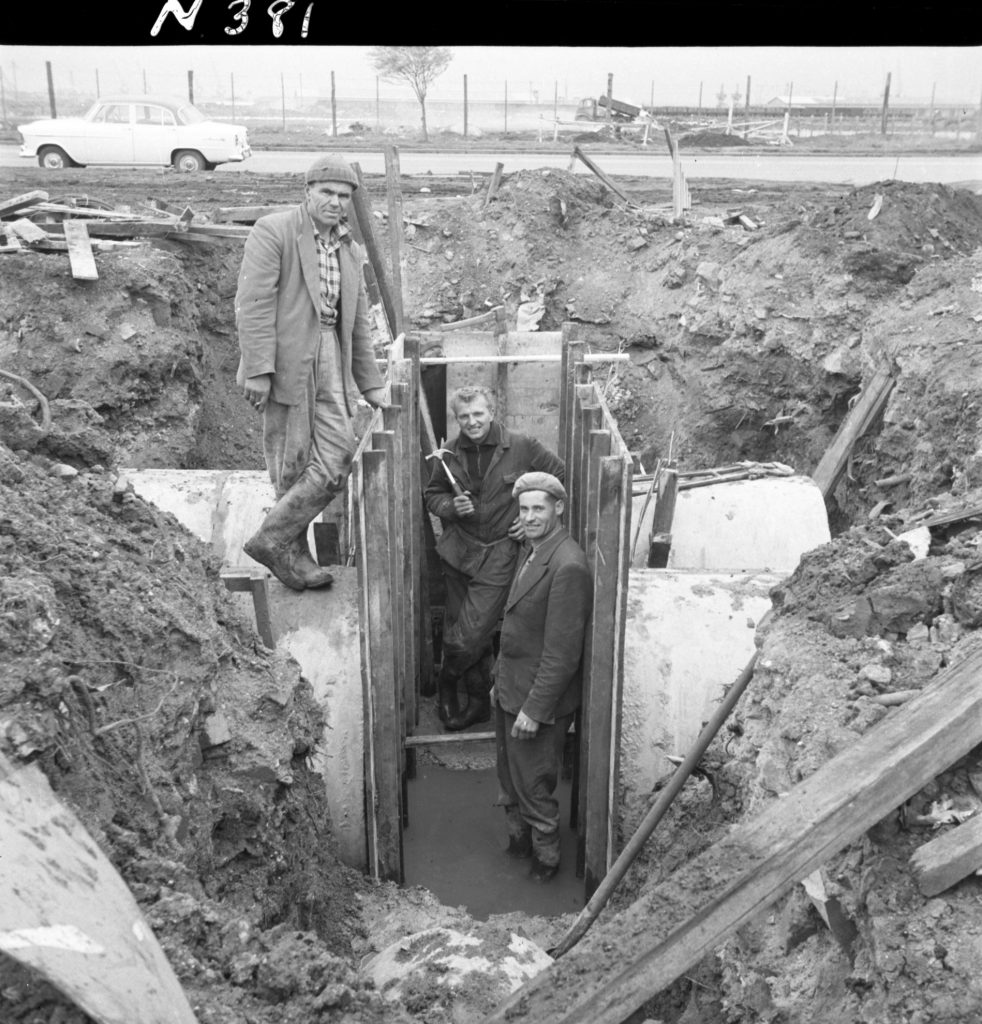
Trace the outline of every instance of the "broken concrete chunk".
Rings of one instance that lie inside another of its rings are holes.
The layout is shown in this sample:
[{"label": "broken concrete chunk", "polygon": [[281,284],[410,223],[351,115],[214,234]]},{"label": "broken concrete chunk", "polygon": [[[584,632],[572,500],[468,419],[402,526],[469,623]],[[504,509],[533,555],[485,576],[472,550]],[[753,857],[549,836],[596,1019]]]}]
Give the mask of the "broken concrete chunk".
[{"label": "broken concrete chunk", "polygon": [[75,467],[62,463],[55,463],[48,471],[50,476],[66,479],[70,479],[76,477],[79,472]]},{"label": "broken concrete chunk", "polygon": [[874,663],[864,666],[860,670],[859,675],[861,679],[867,680],[877,686],[887,686],[892,680],[892,671],[886,666]]},{"label": "broken concrete chunk", "polygon": [[696,270],[696,274],[698,278],[706,283],[710,287],[716,289],[720,283],[720,264],[708,261],[703,261],[698,264]]},{"label": "broken concrete chunk", "polygon": [[204,721],[202,731],[202,746],[206,748],[218,746],[227,743],[233,738],[226,716],[220,711],[208,716]]}]

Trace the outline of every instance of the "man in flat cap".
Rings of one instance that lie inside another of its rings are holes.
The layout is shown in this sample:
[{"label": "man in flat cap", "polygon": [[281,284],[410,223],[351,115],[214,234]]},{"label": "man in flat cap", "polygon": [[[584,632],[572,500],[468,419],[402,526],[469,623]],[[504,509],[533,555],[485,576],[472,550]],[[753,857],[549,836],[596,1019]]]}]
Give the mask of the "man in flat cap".
[{"label": "man in flat cap", "polygon": [[[448,731],[458,731],[491,718],[490,696],[494,638],[514,572],[524,532],[512,488],[518,476],[529,470],[543,470],[562,478],[564,462],[533,437],[511,431],[496,421],[494,395],[483,386],[464,386],[453,392],[449,402],[460,432],[448,443],[442,457],[444,466],[434,464],[424,495],[428,510],[442,520],[443,530],[437,546],[446,587],[442,664],[437,683],[437,710]],[[458,686],[462,682],[468,701],[461,710]]]},{"label": "man in flat cap", "polygon": [[353,239],[345,221],[358,178],[346,160],[330,153],[315,160],[306,173],[304,201],[291,209],[259,218],[246,240],[235,302],[241,360],[236,378],[245,398],[263,417],[263,452],[277,500],[258,530],[242,549],[293,590],[329,586],[333,578],[313,560],[307,541],[308,525],[344,487],[356,443],[352,422],[359,394],[374,408],[386,405],[384,383],[376,365],[369,324],[367,298],[362,274],[365,252]]},{"label": "man in flat cap", "polygon": [[528,553],[520,563],[504,606],[499,653],[494,669],[495,725],[500,803],[505,807],[509,840],[507,853],[516,857],[532,857],[530,878],[545,883],[557,873],[560,860],[559,806],[556,794],[564,742],[581,697],[583,644],[592,604],[592,579],[583,550],[560,524],[567,496],[561,481],[549,473],[531,472],[518,477],[512,492],[518,500]]}]

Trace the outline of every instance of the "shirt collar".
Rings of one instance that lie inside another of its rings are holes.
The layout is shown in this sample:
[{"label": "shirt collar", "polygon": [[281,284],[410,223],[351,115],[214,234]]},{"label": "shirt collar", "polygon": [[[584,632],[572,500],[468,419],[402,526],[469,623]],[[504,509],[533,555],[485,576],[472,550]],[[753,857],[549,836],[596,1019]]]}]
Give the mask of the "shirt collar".
[{"label": "shirt collar", "polygon": [[350,234],[350,230],[347,224],[343,222],[331,227],[326,237],[322,235],[318,230],[316,225],[304,205],[304,213],[311,225],[316,240],[319,240],[330,249],[337,247],[340,243],[341,239]]},{"label": "shirt collar", "polygon": [[489,431],[485,438],[480,443],[474,443],[464,434],[460,434],[460,442],[461,446],[471,449],[487,446],[496,446],[500,441],[500,432],[498,422],[493,420],[490,426]]}]

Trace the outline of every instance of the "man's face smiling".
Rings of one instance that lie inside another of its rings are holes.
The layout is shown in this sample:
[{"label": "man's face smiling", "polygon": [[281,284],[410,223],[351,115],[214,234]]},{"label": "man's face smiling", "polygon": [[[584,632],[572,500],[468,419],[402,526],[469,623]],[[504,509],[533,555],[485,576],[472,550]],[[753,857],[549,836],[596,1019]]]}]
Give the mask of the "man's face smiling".
[{"label": "man's face smiling", "polygon": [[524,527],[526,539],[534,545],[549,536],[559,524],[559,520],[564,508],[563,500],[554,498],[545,491],[531,490],[519,494],[519,514],[521,522]]},{"label": "man's face smiling", "polygon": [[486,399],[481,395],[470,402],[460,404],[456,407],[455,416],[461,433],[473,443],[480,443],[488,436],[493,419],[493,414]]},{"label": "man's face smiling", "polygon": [[329,181],[320,181],[306,185],[306,199],[308,211],[318,230],[325,232],[338,225],[346,214],[351,200],[353,189],[348,183]]}]

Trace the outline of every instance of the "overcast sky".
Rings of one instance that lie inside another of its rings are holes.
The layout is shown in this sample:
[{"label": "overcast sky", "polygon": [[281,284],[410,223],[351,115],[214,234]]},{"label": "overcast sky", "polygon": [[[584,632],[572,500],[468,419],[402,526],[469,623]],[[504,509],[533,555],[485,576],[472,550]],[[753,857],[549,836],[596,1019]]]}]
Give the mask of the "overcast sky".
[{"label": "overcast sky", "polygon": [[[571,101],[605,93],[608,73],[614,74],[613,96],[642,106],[654,98],[654,104],[696,105],[702,87],[702,104],[713,107],[720,88],[743,95],[750,75],[752,101],[763,103],[793,86],[793,96],[831,97],[835,87],[841,101],[882,98],[887,73],[891,74],[891,100],[928,101],[934,89],[937,101],[979,104],[982,93],[982,47],[937,46],[833,47],[584,47],[452,46],[453,62],[431,88],[430,99],[456,101],[462,98],[463,76],[467,75],[469,100],[503,100],[506,81],[510,103],[537,99],[550,104],[557,93]],[[279,95],[281,73],[288,96],[329,97],[331,74],[334,70],[338,99],[375,97],[376,75],[368,60],[368,47],[297,45],[186,46],[0,46],[0,68],[6,93],[46,91],[45,62],[51,61],[56,88],[95,96],[97,70],[100,91],[142,91],[145,72],[149,91],[185,93],[188,69],[194,70],[196,97],[207,98],[216,91],[228,92],[232,75],[237,98]],[[412,98],[406,86],[382,82],[379,93],[385,98]]]}]

